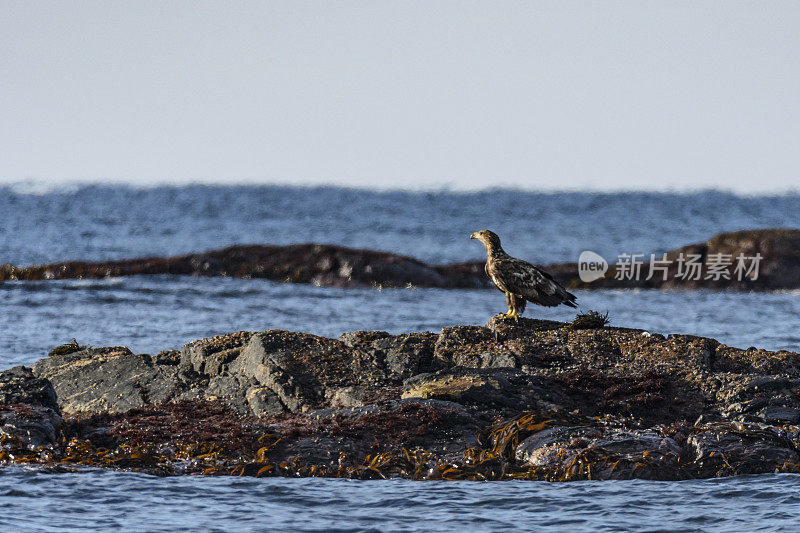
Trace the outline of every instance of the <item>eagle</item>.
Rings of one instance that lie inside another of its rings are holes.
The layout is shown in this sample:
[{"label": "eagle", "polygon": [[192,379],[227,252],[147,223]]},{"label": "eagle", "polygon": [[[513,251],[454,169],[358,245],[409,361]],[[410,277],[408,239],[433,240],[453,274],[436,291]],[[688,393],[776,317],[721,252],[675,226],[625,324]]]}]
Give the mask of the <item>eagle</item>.
[{"label": "eagle", "polygon": [[549,307],[557,306],[562,304],[575,308],[576,296],[570,293],[554,280],[551,275],[539,268],[527,262],[510,256],[502,249],[499,237],[490,230],[481,230],[472,234],[470,238],[479,240],[484,244],[487,254],[487,261],[485,267],[486,273],[499,290],[505,293],[509,311],[502,315],[506,318],[512,318],[516,321],[521,313],[525,311],[526,301]]}]

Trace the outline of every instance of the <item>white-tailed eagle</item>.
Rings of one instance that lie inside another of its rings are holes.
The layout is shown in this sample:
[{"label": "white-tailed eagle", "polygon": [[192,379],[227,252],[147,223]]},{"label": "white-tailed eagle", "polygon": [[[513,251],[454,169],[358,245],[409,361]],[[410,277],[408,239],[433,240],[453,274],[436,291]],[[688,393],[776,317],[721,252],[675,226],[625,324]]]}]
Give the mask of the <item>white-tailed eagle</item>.
[{"label": "white-tailed eagle", "polygon": [[472,234],[470,238],[479,240],[484,244],[487,254],[487,261],[485,267],[486,273],[499,290],[505,292],[509,311],[503,316],[517,320],[519,316],[525,309],[526,301],[540,305],[550,307],[562,304],[575,308],[576,296],[570,293],[554,280],[551,275],[539,268],[525,261],[511,257],[502,249],[499,237],[490,230],[482,230]]}]

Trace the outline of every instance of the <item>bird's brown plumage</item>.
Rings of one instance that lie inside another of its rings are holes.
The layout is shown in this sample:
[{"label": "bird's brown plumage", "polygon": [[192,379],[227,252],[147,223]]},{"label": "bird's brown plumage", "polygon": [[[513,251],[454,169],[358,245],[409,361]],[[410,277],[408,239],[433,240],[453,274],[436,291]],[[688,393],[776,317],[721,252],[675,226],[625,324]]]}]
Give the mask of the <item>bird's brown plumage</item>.
[{"label": "bird's brown plumage", "polygon": [[544,306],[556,306],[562,304],[575,308],[576,297],[565,289],[545,271],[525,261],[511,257],[501,248],[499,236],[488,230],[482,230],[472,234],[471,238],[480,240],[486,248],[487,258],[485,269],[488,276],[497,287],[506,294],[506,298],[509,309],[505,316],[516,319],[524,310],[527,301]]}]

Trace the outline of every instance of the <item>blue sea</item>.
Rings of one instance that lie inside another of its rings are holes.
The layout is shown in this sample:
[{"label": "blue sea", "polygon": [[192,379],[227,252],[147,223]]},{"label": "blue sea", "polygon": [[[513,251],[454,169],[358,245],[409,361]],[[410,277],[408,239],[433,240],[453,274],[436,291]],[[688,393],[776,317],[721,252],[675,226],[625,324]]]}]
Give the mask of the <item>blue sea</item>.
[{"label": "blue sea", "polygon": [[[774,227],[800,227],[800,196],[739,196],[714,191],[682,194],[654,193],[539,193],[505,190],[478,192],[379,192],[349,189],[258,186],[202,186],[139,188],[124,186],[86,186],[40,191],[0,186],[0,263],[26,265],[67,260],[97,260],[189,253],[241,243],[331,243],[403,253],[435,264],[482,259],[483,248],[467,236],[479,228],[497,231],[510,254],[540,263],[575,261],[582,250],[592,250],[612,260],[620,253],[657,253],[732,230]],[[167,530],[439,530],[558,529],[568,531],[755,531],[796,530],[800,519],[800,477],[786,474],[683,482],[513,482],[493,483],[211,478],[191,477],[164,479],[129,473],[89,470],[80,473],[52,474],[27,467],[0,468],[0,531]],[[435,331],[453,324],[481,324],[506,307],[502,293],[487,290],[393,289],[340,289],[240,279],[144,276],[128,278],[0,283],[0,368],[33,363],[56,345],[74,339],[93,346],[126,345],[136,352],[151,353],[222,332],[279,328],[335,336],[350,330]],[[610,290],[576,292],[582,309],[608,311],[613,325],[637,327],[660,333],[689,333],[713,337],[732,346],[800,350],[800,290],[760,293]],[[558,320],[572,319],[574,310],[530,308],[525,315]]]}]

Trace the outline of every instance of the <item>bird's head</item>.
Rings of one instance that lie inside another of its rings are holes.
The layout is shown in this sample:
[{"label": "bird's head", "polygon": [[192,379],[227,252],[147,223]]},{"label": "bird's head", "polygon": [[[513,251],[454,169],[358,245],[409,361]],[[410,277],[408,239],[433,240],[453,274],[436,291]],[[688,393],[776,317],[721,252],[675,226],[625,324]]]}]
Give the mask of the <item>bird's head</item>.
[{"label": "bird's head", "polygon": [[481,230],[473,233],[470,237],[472,239],[478,239],[486,246],[487,250],[500,249],[500,240],[498,236],[493,232],[489,230]]}]

